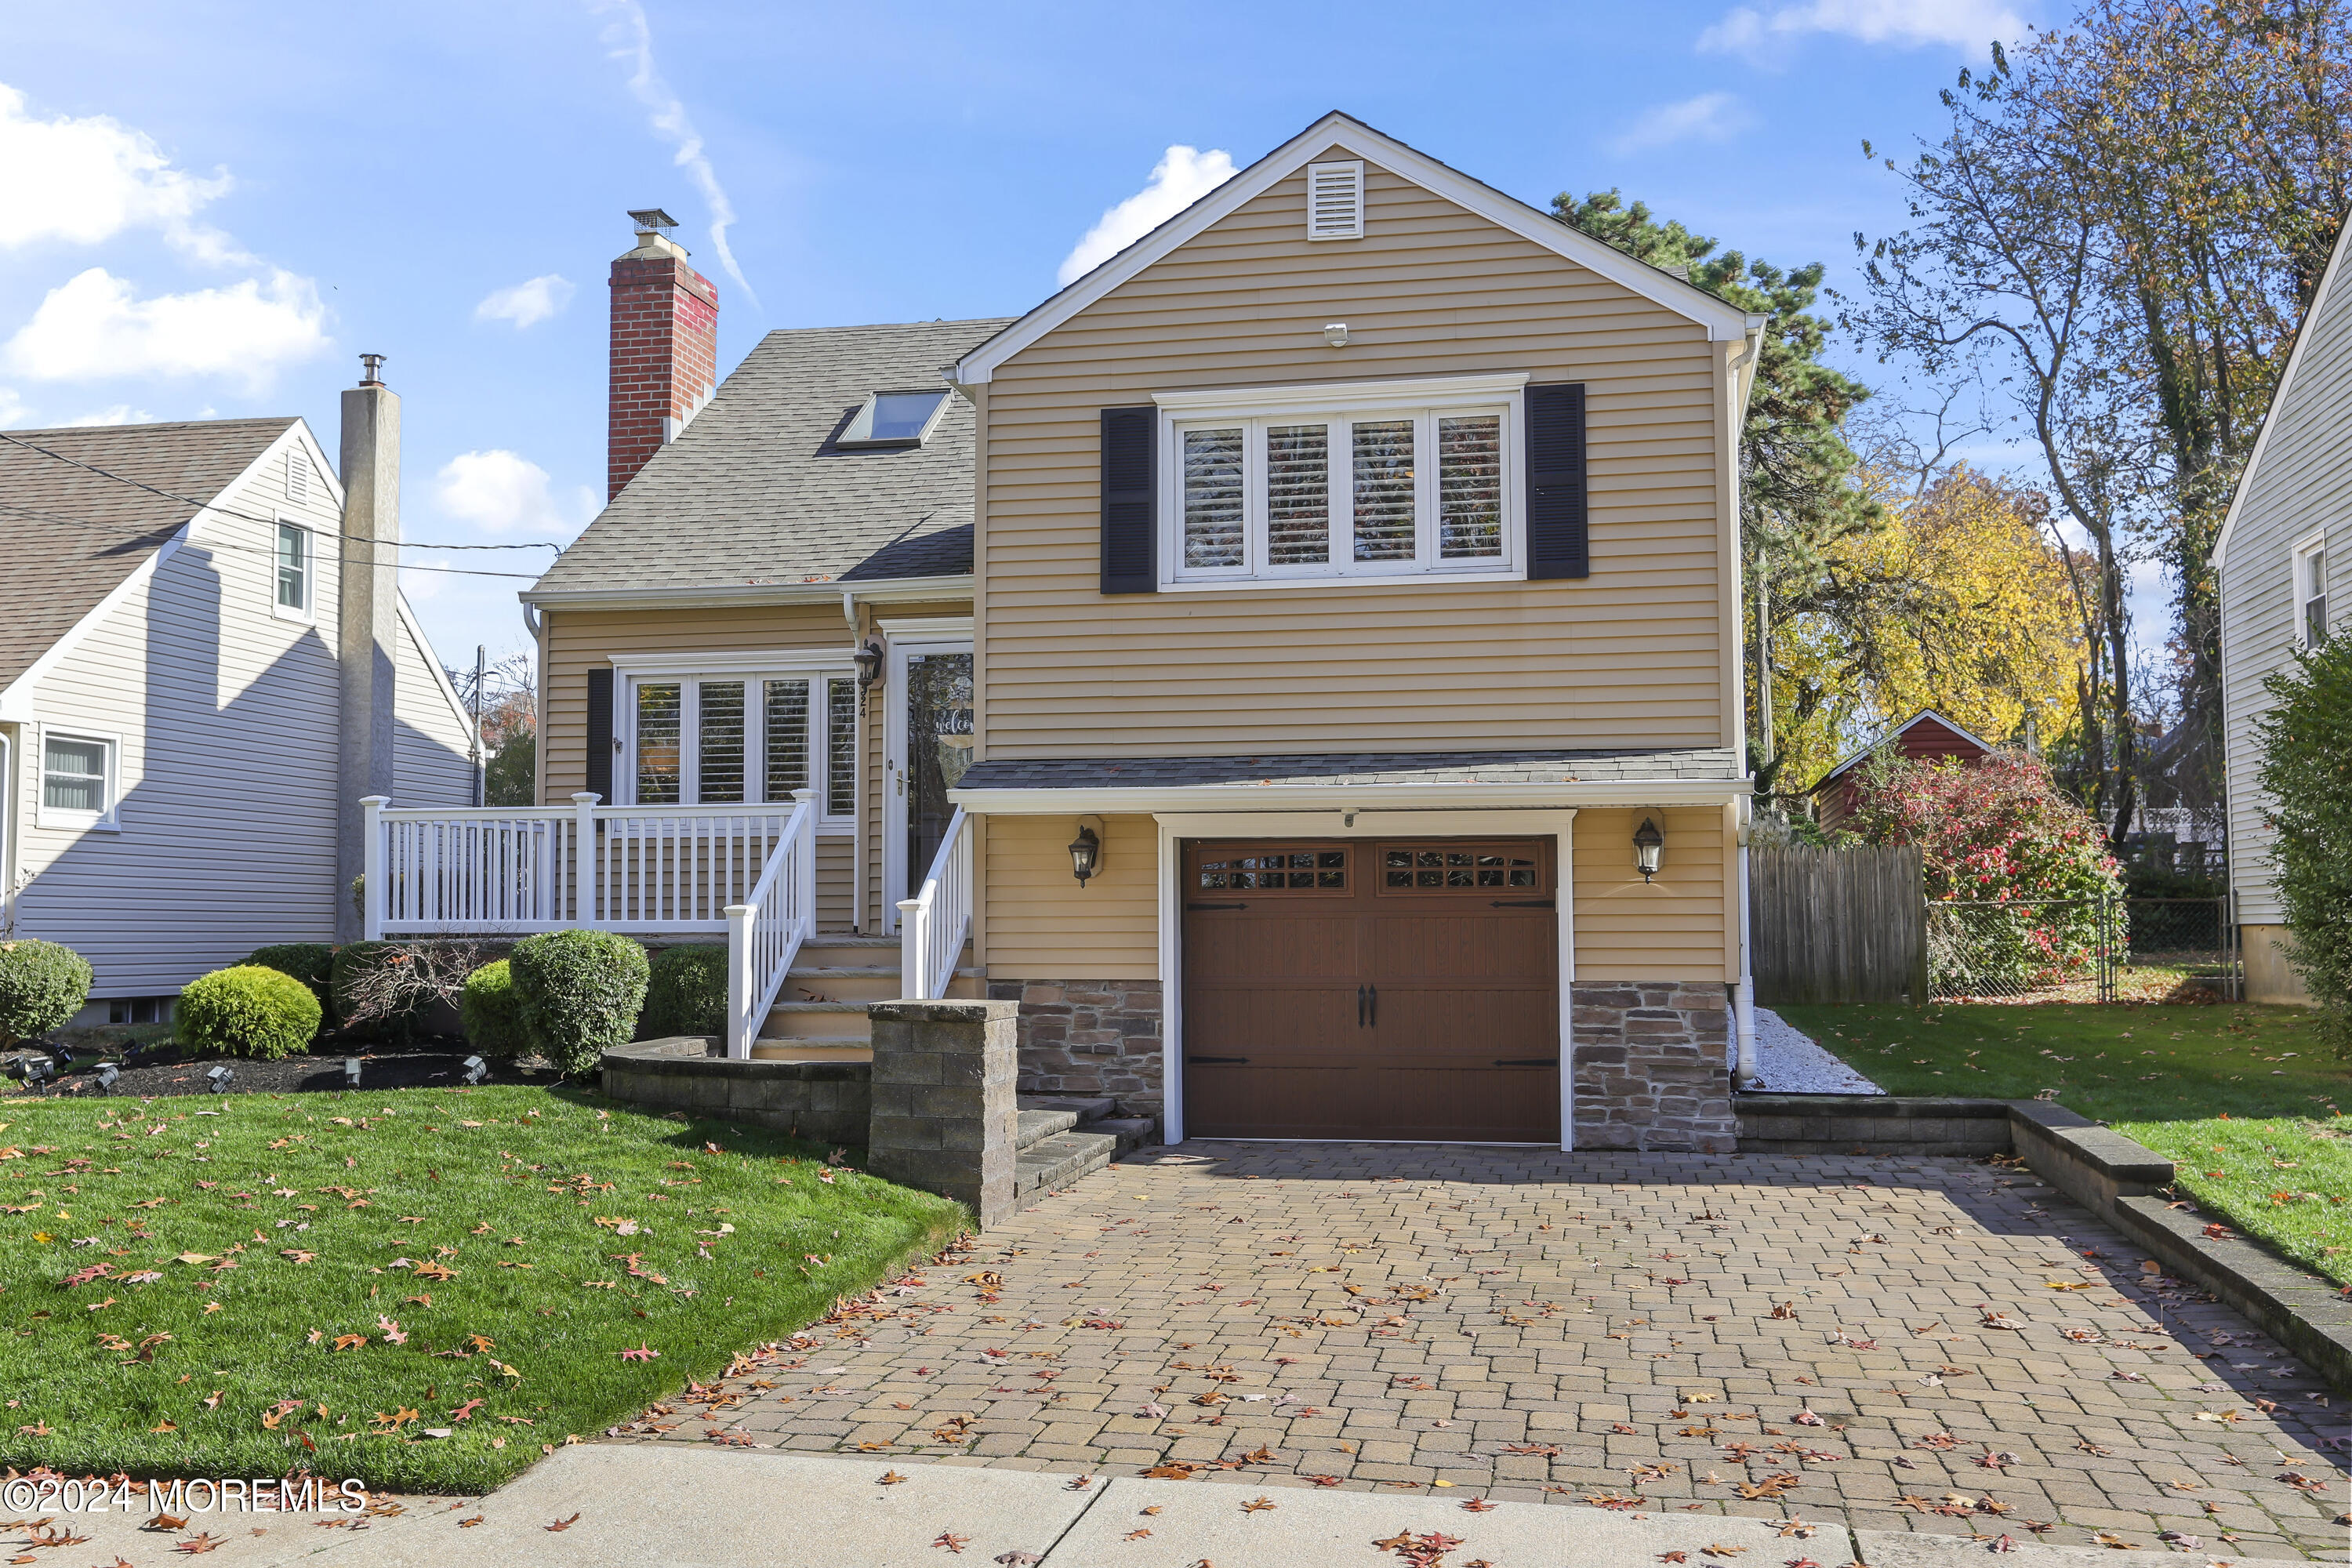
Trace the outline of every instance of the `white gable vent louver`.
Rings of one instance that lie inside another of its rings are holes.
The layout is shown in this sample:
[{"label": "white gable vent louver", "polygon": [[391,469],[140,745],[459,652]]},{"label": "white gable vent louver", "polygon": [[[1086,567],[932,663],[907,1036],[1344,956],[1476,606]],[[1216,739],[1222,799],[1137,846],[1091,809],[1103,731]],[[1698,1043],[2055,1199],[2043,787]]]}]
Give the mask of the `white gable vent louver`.
[{"label": "white gable vent louver", "polygon": [[1357,239],[1364,235],[1363,164],[1359,161],[1311,163],[1307,169],[1307,237],[1309,240]]},{"label": "white gable vent louver", "polygon": [[299,506],[308,504],[310,471],[306,455],[299,444],[288,447],[285,455],[285,492],[289,504]]}]

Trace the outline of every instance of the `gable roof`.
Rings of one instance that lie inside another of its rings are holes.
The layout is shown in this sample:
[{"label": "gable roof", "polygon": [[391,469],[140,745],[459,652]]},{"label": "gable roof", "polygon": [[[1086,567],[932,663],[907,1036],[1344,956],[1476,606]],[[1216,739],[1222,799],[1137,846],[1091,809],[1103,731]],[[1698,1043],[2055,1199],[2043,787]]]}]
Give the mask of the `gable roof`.
[{"label": "gable roof", "polygon": [[1336,147],[1353,153],[1706,328],[1710,341],[1737,341],[1761,321],[1683,278],[1648,265],[1563,221],[1494,189],[1343,113],[1334,110],[966,353],[953,367],[959,384],[984,384],[999,365],[1290,174]]},{"label": "gable roof", "polygon": [[1916,727],[1925,724],[1936,725],[1974,746],[1982,753],[1990,753],[1995,747],[1934,710],[1922,710],[1907,720],[1885,731],[1836,763],[1806,792],[1817,792],[1857,765],[1882,746],[1897,741]]},{"label": "gable roof", "polygon": [[666,592],[868,582],[968,574],[971,572],[976,422],[971,404],[952,393],[929,438],[919,447],[871,448],[836,447],[835,440],[869,393],[898,390],[945,391],[940,370],[955,356],[1006,323],[993,319],[776,331],[756,345],[677,439],[661,448],[523,597],[532,603],[650,596]]},{"label": "gable roof", "polygon": [[283,417],[0,432],[0,690],[11,685],[299,422]]},{"label": "gable roof", "polygon": [[2299,323],[2284,368],[2274,388],[2254,442],[2234,488],[2229,506],[2210,554],[2216,572],[2225,564],[2226,552],[2242,506],[2265,453],[2269,438],[2290,394],[2305,347],[2342,272],[2347,238],[2352,238],[2352,214],[2340,221],[2337,236],[2312,300]]}]

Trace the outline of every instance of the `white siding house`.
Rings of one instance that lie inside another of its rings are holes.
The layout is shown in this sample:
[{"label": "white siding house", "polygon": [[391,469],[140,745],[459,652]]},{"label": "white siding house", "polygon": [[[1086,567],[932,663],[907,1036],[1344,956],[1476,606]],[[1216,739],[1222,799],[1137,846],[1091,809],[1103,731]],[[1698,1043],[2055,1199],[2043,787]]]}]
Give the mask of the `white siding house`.
[{"label": "white siding house", "polygon": [[2281,953],[2286,931],[2270,858],[2269,803],[2257,781],[2262,757],[2254,725],[2270,707],[2264,678],[2290,663],[2295,652],[2342,628],[2352,595],[2352,284],[2344,279],[2347,226],[2307,310],[2215,547],[2221,600],[2231,879],[2252,1001],[2309,1002],[2308,994]]},{"label": "white siding house", "polygon": [[[301,419],[9,432],[0,447],[0,616],[18,630],[0,633],[0,894],[16,935],[61,942],[84,954],[98,975],[85,1023],[154,1016],[185,982],[270,942],[334,941],[338,900],[341,704],[338,616],[343,495],[333,468]],[[472,804],[471,726],[462,706],[404,603],[400,607],[394,762],[402,798],[439,805]]]}]

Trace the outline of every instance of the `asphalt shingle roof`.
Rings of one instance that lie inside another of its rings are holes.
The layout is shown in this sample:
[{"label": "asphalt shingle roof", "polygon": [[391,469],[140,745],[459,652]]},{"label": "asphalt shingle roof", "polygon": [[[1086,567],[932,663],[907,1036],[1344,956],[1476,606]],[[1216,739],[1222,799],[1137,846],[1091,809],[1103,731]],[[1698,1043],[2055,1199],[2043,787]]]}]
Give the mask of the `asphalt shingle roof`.
[{"label": "asphalt shingle roof", "polygon": [[[0,442],[0,689],[11,683],[199,510],[230,484],[294,423],[289,417],[9,431]],[[78,461],[194,500],[174,500],[75,466]],[[19,442],[60,455],[50,458]]]},{"label": "asphalt shingle roof", "polygon": [[974,487],[974,417],[971,405],[952,394],[931,437],[919,447],[843,449],[833,441],[870,392],[940,389],[940,368],[1006,324],[1004,319],[774,331],[751,351],[677,440],[660,449],[540,581],[537,590],[549,593],[754,585],[952,574],[971,572]]},{"label": "asphalt shingle roof", "polygon": [[958,789],[1151,788],[1276,784],[1342,785],[1557,783],[1628,780],[1735,780],[1742,773],[1730,749],[1657,751],[1620,749],[1528,752],[1395,752],[1144,758],[990,759],[972,764],[959,782]]}]

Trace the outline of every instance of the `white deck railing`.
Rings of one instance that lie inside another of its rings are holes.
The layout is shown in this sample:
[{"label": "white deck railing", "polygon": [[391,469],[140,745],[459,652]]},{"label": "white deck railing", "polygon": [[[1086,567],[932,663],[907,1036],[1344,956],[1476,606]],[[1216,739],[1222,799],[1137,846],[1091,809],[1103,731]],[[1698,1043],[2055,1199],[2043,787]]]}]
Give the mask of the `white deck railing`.
[{"label": "white deck railing", "polygon": [[407,935],[519,935],[578,927],[650,934],[729,933],[730,951],[729,1051],[743,1057],[815,919],[815,806],[812,791],[796,791],[793,805],[605,807],[595,794],[574,794],[572,807],[392,809],[385,796],[367,796],[362,924],[368,941]]},{"label": "white deck railing", "polygon": [[973,900],[972,849],[966,812],[959,806],[951,816],[942,844],[916,897],[899,902],[902,950],[902,988],[909,999],[936,999],[945,995],[971,927]]}]

